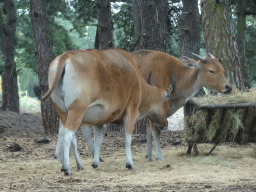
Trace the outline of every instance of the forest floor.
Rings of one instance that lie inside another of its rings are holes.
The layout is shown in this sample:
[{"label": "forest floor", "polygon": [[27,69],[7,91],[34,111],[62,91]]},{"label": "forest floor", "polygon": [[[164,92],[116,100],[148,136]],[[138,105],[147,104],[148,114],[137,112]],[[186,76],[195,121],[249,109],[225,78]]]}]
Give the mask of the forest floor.
[{"label": "forest floor", "polygon": [[[132,146],[133,160],[137,170],[131,170],[125,169],[125,152],[123,142],[123,134],[119,132],[109,132],[105,134],[101,150],[101,156],[105,162],[100,162],[100,169],[93,169],[91,166],[93,159],[79,131],[77,132],[78,148],[83,165],[85,169],[80,171],[76,171],[76,164],[73,155],[70,156],[70,165],[73,176],[66,176],[60,171],[61,165],[54,157],[55,148],[57,140],[57,136],[45,136],[41,118],[36,115],[28,113],[28,111],[19,114],[11,112],[6,112],[0,111],[0,191],[10,191],[14,190],[25,191],[233,191],[256,191],[256,145],[252,143],[241,146],[234,143],[229,143],[223,144],[217,147],[210,157],[205,155],[211,148],[212,144],[199,144],[198,148],[201,153],[199,157],[189,156],[186,155],[186,143],[183,137],[182,131],[163,131],[161,137],[161,142],[163,154],[165,160],[160,162],[156,161],[149,162],[145,159],[146,143],[146,135],[133,135]],[[50,140],[49,144],[38,143],[35,141],[46,138]],[[177,139],[181,139],[182,143],[178,145],[173,145]]]}]

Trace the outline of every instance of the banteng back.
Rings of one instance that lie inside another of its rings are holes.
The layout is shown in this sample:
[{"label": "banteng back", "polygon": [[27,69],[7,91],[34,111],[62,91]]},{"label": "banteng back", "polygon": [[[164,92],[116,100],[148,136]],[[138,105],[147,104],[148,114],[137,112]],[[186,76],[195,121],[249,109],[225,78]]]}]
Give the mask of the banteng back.
[{"label": "banteng back", "polygon": [[[67,52],[59,56],[51,63],[49,71],[49,91],[42,97],[38,94],[43,102],[50,96],[51,96],[61,120],[59,134],[57,155],[62,162],[62,170],[68,175],[72,174],[69,167],[69,151],[70,145],[76,152],[76,142],[75,133],[80,125],[95,125],[95,141],[94,158],[92,166],[95,168],[99,167],[99,153],[103,138],[103,124],[114,122],[118,122],[124,124],[125,136],[126,162],[126,168],[134,168],[132,158],[130,145],[131,141],[131,136],[136,120],[148,115],[155,125],[161,129],[167,125],[167,119],[170,102],[168,100],[171,93],[173,85],[166,90],[150,86],[141,76],[130,54],[122,50],[116,49],[109,50],[77,50]],[[77,153],[76,155],[78,169],[83,169]]]},{"label": "banteng back", "polygon": [[[136,64],[137,64],[144,79],[146,79],[149,72],[152,71],[152,81],[155,86],[161,88],[166,89],[171,82],[172,74],[174,77],[176,82],[175,87],[175,91],[172,93],[170,101],[172,105],[169,111],[168,115],[170,116],[176,112],[179,108],[185,105],[187,101],[191,99],[203,86],[210,90],[218,92],[229,93],[232,89],[232,87],[228,81],[225,76],[225,71],[218,59],[214,58],[215,57],[209,53],[209,57],[202,57],[198,55],[194,54],[199,60],[197,61],[186,57],[182,58],[182,62],[179,60],[165,53],[159,51],[141,50],[133,53],[132,52],[133,58],[137,60]],[[153,125],[152,126],[153,134],[155,138],[156,152],[156,158],[159,160],[163,160],[160,145],[160,130]],[[147,130],[147,150],[146,155],[149,160],[152,160],[152,137],[151,126]]]}]

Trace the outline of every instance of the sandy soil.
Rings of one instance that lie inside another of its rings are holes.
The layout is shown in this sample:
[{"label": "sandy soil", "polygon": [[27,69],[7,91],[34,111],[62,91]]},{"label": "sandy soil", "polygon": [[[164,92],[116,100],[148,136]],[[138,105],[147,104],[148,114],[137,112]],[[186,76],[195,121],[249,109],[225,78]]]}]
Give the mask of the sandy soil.
[{"label": "sandy soil", "polygon": [[[134,163],[137,169],[134,171],[125,170],[125,152],[123,144],[123,135],[119,132],[105,133],[104,140],[102,145],[101,156],[105,161],[101,163],[100,168],[95,170],[90,166],[92,162],[92,158],[79,132],[77,134],[80,155],[85,169],[81,171],[76,171],[76,164],[72,154],[70,164],[73,175],[69,177],[60,172],[61,164],[55,160],[53,155],[55,150],[57,136],[45,136],[41,118],[35,115],[24,113],[19,114],[10,112],[4,112],[0,111],[0,191],[10,191],[14,190],[25,191],[256,191],[256,149],[255,144],[249,144],[242,146],[235,144],[224,144],[218,147],[209,158],[206,154],[212,146],[209,144],[203,144],[199,145],[200,156],[196,158],[192,156],[186,156],[186,143],[183,138],[182,131],[163,131],[161,138],[162,149],[165,160],[161,162],[155,161],[149,162],[145,159],[146,141],[146,135],[133,135],[132,150]],[[40,144],[35,141],[46,138],[50,140],[49,144]],[[173,145],[178,138],[183,142],[179,145]],[[178,116],[178,122],[182,121],[182,116]],[[15,152],[20,146],[20,150]],[[172,127],[176,128],[173,123]]]}]

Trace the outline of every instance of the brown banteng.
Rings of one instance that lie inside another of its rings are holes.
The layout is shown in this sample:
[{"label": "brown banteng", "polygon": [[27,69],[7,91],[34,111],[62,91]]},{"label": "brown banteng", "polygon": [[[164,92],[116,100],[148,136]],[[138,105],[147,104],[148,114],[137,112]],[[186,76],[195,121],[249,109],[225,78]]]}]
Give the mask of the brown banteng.
[{"label": "brown banteng", "polygon": [[[168,101],[174,85],[170,85],[167,90],[153,87],[146,82],[140,74],[134,61],[129,53],[119,49],[111,49],[107,50],[77,50],[67,52],[57,57],[51,64],[49,70],[49,90],[42,98],[38,86],[35,91],[42,102],[51,96],[61,120],[59,133],[57,154],[62,162],[62,170],[68,175],[72,174],[69,167],[69,150],[71,145],[75,152],[76,142],[75,133],[81,124],[95,125],[95,142],[94,159],[92,165],[95,168],[99,167],[99,153],[103,138],[103,125],[107,123],[114,122],[123,123],[125,135],[126,163],[126,168],[134,169],[130,147],[131,141],[131,136],[136,120],[141,118],[147,116],[161,129],[167,126],[167,121],[169,105]],[[83,168],[78,155],[76,156],[78,170]]]},{"label": "brown banteng", "polygon": [[[150,71],[152,71],[152,81],[155,86],[163,89],[167,88],[171,82],[172,74],[176,82],[175,87],[175,91],[172,93],[170,101],[172,105],[170,108],[169,114],[170,116],[176,112],[179,108],[185,105],[187,101],[191,99],[202,87],[206,87],[207,89],[219,92],[227,93],[231,91],[232,87],[229,82],[226,78],[224,74],[225,71],[218,59],[214,58],[215,57],[209,53],[209,57],[202,57],[195,54],[193,55],[199,59],[198,61],[185,57],[183,57],[181,61],[165,53],[159,51],[143,50],[132,53],[134,60],[137,60],[136,64],[137,64],[144,79],[146,79]],[[160,130],[152,124],[152,125],[147,128],[147,146],[146,157],[150,160],[152,160],[152,129],[155,140],[156,155],[156,159],[163,160],[160,145]]]}]

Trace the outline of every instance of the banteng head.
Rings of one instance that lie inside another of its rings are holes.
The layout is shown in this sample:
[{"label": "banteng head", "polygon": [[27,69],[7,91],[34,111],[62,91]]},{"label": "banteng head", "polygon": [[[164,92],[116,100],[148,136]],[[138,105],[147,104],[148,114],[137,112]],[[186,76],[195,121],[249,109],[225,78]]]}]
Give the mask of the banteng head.
[{"label": "banteng head", "polygon": [[151,108],[149,115],[148,114],[149,117],[159,129],[163,130],[168,128],[168,123],[167,118],[169,117],[168,112],[170,107],[170,103],[171,103],[169,100],[171,95],[174,90],[175,86],[175,83],[174,76],[172,76],[172,81],[171,85],[168,86],[167,90],[155,87],[151,80],[151,73],[153,72],[150,72],[148,80],[148,84],[154,87],[157,93],[157,98],[153,100],[155,101],[152,107]]},{"label": "banteng head", "polygon": [[200,59],[198,61],[185,57],[183,57],[182,61],[186,66],[199,68],[198,80],[202,86],[203,86],[212,91],[218,92],[227,93],[231,92],[232,88],[232,87],[229,82],[226,78],[224,72],[225,74],[225,71],[219,60],[209,53],[209,57],[202,57],[193,53],[192,54],[198,59]]}]

